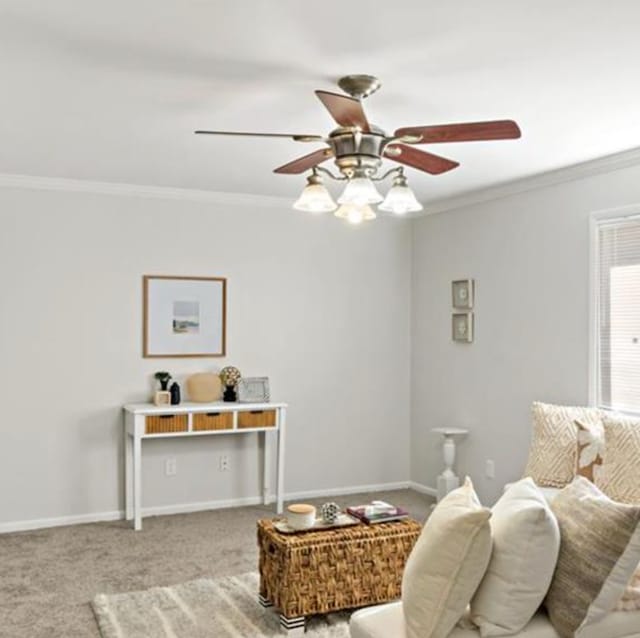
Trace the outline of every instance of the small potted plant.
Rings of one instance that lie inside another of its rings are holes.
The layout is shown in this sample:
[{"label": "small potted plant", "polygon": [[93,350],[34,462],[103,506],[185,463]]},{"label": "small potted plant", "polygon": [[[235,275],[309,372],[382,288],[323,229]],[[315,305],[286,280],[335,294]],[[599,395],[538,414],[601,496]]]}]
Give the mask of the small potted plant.
[{"label": "small potted plant", "polygon": [[221,380],[225,388],[223,395],[223,400],[226,402],[234,402],[237,400],[236,387],[241,377],[240,371],[236,367],[228,366],[221,370],[220,375]]},{"label": "small potted plant", "polygon": [[169,382],[171,379],[171,374],[165,371],[159,371],[154,374],[155,379],[159,382],[162,391],[167,391]]}]

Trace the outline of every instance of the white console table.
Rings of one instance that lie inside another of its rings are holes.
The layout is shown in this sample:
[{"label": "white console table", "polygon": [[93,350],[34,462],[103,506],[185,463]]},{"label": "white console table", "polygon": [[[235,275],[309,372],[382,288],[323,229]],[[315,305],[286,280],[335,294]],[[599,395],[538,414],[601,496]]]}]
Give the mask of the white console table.
[{"label": "white console table", "polygon": [[263,489],[263,503],[268,504],[270,477],[270,456],[267,435],[274,432],[277,440],[276,508],[278,513],[282,512],[283,502],[285,449],[284,440],[287,403],[231,403],[218,402],[214,403],[183,403],[179,405],[156,406],[150,403],[124,405],[125,421],[124,425],[125,485],[126,519],[133,520],[134,530],[142,529],[142,442],[151,439],[168,439],[229,434],[238,435],[258,432],[263,438],[264,448]]}]

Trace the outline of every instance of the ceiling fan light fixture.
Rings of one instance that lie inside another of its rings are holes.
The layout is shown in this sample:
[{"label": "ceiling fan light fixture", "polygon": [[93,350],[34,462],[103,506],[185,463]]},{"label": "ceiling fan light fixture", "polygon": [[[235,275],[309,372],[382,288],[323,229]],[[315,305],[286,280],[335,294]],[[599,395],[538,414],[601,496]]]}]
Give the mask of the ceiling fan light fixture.
[{"label": "ceiling fan light fixture", "polygon": [[401,174],[395,178],[392,186],[389,190],[384,201],[378,206],[379,210],[399,215],[423,210],[423,207],[417,199],[412,189],[408,185],[405,176]]},{"label": "ceiling fan light fixture", "polygon": [[337,206],[328,190],[324,185],[322,178],[315,172],[307,178],[307,184],[304,188],[300,196],[293,205],[294,209],[306,212],[317,213],[322,213],[335,211]]},{"label": "ceiling fan light fixture", "polygon": [[350,223],[356,225],[366,221],[370,221],[376,218],[376,214],[368,204],[343,204],[335,211],[334,215],[339,218],[344,219]]},{"label": "ceiling fan light fixture", "polygon": [[350,178],[342,194],[338,199],[338,204],[350,204],[359,205],[376,204],[382,202],[384,198],[378,191],[370,178],[361,176]]}]

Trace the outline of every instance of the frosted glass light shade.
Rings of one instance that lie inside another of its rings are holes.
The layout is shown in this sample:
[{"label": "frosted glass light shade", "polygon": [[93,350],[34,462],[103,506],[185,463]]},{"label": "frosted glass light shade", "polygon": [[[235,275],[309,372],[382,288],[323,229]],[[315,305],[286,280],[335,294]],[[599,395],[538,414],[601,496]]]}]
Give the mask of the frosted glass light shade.
[{"label": "frosted glass light shade", "polygon": [[326,187],[320,182],[306,184],[300,196],[293,205],[293,209],[314,213],[330,212],[336,210],[337,206]]},{"label": "frosted glass light shade", "polygon": [[394,184],[389,190],[385,199],[379,206],[379,210],[401,215],[411,212],[417,212],[423,210],[423,207],[417,199],[411,188],[404,184]]},{"label": "frosted glass light shade", "polygon": [[383,201],[383,198],[377,190],[374,184],[369,178],[363,177],[356,177],[349,180],[342,194],[338,199],[338,203],[343,204],[353,204],[358,205],[371,204],[375,204]]},{"label": "frosted glass light shade", "polygon": [[376,215],[369,205],[342,204],[335,212],[334,215],[339,218],[344,219],[353,224],[357,224],[375,219]]}]

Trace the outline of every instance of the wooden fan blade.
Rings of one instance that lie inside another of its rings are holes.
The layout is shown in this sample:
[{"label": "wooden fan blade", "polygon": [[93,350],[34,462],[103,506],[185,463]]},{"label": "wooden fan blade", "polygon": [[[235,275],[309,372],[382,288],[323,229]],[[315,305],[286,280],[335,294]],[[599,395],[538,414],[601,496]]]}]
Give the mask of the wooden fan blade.
[{"label": "wooden fan blade", "polygon": [[406,135],[421,136],[419,144],[430,143],[438,143],[512,139],[521,138],[521,132],[516,122],[508,120],[452,124],[417,127],[404,127],[396,130],[394,136],[399,137]]},{"label": "wooden fan blade", "polygon": [[334,154],[330,148],[324,148],[326,149],[321,149],[292,161],[273,170],[275,173],[284,174],[297,174],[302,173],[309,169],[314,167],[330,158]]},{"label": "wooden fan blade", "polygon": [[349,127],[358,127],[364,132],[369,132],[370,128],[360,100],[347,96],[333,93],[321,90],[314,91],[318,97],[334,119],[340,126]]},{"label": "wooden fan blade", "polygon": [[296,141],[324,141],[324,137],[319,135],[301,134],[267,133],[243,132],[221,131],[199,130],[195,130],[194,134],[220,135],[229,136],[240,136],[263,137],[286,138],[292,139]]},{"label": "wooden fan blade", "polygon": [[[389,159],[435,175],[443,173],[458,167],[459,163],[446,158],[419,150],[403,144],[392,144],[387,147],[386,151],[390,149]],[[399,148],[400,154],[395,153]]]}]

